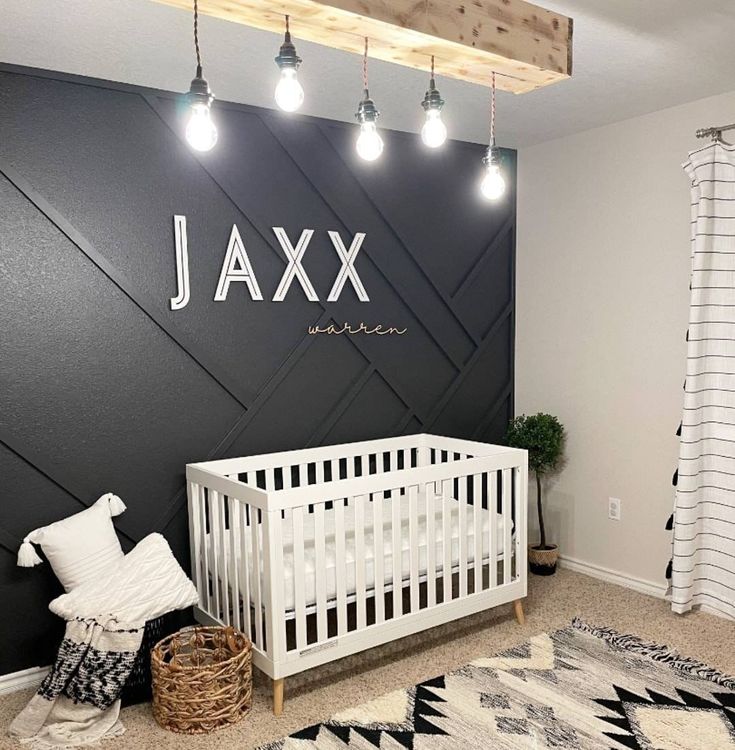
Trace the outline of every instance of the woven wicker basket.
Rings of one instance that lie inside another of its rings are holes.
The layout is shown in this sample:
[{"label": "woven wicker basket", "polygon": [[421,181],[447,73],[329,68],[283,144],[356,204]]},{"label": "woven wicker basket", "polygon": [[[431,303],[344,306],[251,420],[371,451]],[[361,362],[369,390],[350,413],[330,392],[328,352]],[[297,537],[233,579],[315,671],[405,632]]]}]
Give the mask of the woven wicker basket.
[{"label": "woven wicker basket", "polygon": [[231,627],[195,627],[182,630],[158,642],[150,653],[153,682],[153,713],[157,722],[167,730],[189,734],[207,733],[237,722],[247,714],[251,706],[252,689],[251,644],[248,638]]}]

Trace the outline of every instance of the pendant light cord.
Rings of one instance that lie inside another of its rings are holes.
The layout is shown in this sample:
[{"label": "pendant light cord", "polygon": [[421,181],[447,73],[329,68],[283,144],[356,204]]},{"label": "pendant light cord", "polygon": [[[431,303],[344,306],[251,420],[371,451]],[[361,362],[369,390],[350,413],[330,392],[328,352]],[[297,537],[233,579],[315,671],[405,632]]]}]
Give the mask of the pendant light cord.
[{"label": "pendant light cord", "polygon": [[197,67],[196,77],[201,78],[202,76],[202,67],[199,43],[198,26],[198,0],[194,0],[194,39]]},{"label": "pendant light cord", "polygon": [[435,59],[433,54],[431,57],[431,78],[433,81],[434,77],[435,65]]},{"label": "pendant light cord", "polygon": [[494,71],[492,73],[492,88],[491,97],[490,120],[490,137],[491,145],[494,149],[496,141],[495,135],[496,109],[496,75]]},{"label": "pendant light cord", "polygon": [[363,86],[366,94],[368,90],[368,38],[366,35],[365,40],[363,60],[363,68],[362,72],[363,76]]}]

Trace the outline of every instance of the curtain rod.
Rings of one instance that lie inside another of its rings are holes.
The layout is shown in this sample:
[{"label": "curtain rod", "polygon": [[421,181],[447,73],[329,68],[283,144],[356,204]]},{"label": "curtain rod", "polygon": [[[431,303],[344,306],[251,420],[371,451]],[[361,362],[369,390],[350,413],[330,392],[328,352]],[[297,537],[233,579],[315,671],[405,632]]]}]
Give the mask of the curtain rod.
[{"label": "curtain rod", "polygon": [[711,137],[715,139],[720,139],[724,131],[735,129],[735,123],[723,126],[703,128],[696,131],[696,137],[702,139]]}]

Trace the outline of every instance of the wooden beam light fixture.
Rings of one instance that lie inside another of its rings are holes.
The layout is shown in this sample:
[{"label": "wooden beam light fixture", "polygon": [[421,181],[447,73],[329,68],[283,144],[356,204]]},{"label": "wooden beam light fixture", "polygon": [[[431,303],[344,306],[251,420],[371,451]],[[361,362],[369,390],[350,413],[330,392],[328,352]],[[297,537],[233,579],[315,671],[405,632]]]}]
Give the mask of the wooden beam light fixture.
[{"label": "wooden beam light fixture", "polygon": [[[285,15],[298,19],[298,38],[361,55],[364,37],[370,37],[371,55],[375,58],[429,72],[431,57],[435,58],[435,74],[488,86],[493,72],[497,73],[497,87],[502,90],[523,93],[567,79],[572,75],[573,19],[521,0],[199,0],[199,13],[282,34]],[[192,0],[153,0],[190,11]]]}]

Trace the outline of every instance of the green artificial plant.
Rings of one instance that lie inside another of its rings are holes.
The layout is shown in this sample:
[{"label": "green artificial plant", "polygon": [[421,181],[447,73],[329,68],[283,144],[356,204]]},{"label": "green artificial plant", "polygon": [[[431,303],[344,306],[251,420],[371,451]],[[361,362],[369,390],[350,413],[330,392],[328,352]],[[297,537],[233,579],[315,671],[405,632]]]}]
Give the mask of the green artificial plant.
[{"label": "green artificial plant", "polygon": [[562,458],[564,443],[564,427],[555,416],[542,413],[530,416],[522,415],[510,421],[506,435],[506,442],[511,447],[528,450],[529,469],[535,473],[537,488],[537,505],[540,535],[539,549],[551,549],[547,546],[542,504],[542,475],[557,469]]}]

